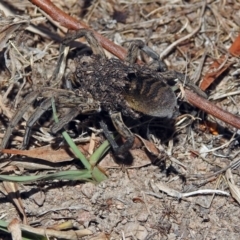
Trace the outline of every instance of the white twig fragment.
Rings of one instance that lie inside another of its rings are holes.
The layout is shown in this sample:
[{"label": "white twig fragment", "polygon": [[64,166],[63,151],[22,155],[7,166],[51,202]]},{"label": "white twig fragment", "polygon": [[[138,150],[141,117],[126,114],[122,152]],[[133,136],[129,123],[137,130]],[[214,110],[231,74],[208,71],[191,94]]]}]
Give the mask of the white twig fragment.
[{"label": "white twig fragment", "polygon": [[188,197],[196,195],[205,194],[217,194],[221,195],[230,196],[230,194],[224,191],[211,189],[202,189],[204,190],[200,190],[187,193],[182,193],[182,197]]},{"label": "white twig fragment", "polygon": [[157,186],[159,190],[163,192],[172,197],[174,197],[178,199],[180,199],[196,195],[205,194],[217,194],[221,195],[230,196],[230,194],[224,191],[212,189],[206,189],[190,192],[186,193],[182,193],[178,191],[168,187],[166,184],[162,183],[156,183],[155,185]]}]

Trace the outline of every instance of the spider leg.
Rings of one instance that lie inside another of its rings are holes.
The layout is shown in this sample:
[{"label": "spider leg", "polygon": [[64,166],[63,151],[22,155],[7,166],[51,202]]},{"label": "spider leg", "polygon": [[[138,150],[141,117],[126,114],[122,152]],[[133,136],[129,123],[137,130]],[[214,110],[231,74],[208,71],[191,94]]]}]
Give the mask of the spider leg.
[{"label": "spider leg", "polygon": [[130,150],[133,145],[134,141],[134,135],[127,127],[123,122],[122,117],[120,112],[117,113],[111,114],[110,115],[110,116],[115,127],[119,134],[126,139],[126,140],[123,145],[122,145],[119,147],[115,140],[114,140],[110,134],[106,125],[106,124],[101,121],[100,124],[107,139],[111,145],[115,153],[118,157],[124,158],[129,150]]},{"label": "spider leg", "polygon": [[100,103],[87,98],[87,101],[81,103],[76,107],[72,108],[68,113],[68,114],[60,118],[58,123],[54,123],[50,130],[51,130],[52,133],[55,134],[59,131],[67,124],[75,118],[80,114],[90,114],[95,113],[100,111]]},{"label": "spider leg", "polygon": [[14,129],[14,128],[18,123],[24,114],[28,109],[29,107],[39,95],[40,93],[40,91],[34,91],[29,94],[24,98],[23,102],[19,108],[19,110],[17,111],[12,119],[9,124],[6,131],[4,136],[2,140],[1,147],[1,149],[5,149],[7,146],[10,138]]},{"label": "spider leg", "polygon": [[158,73],[164,79],[167,81],[171,81],[177,79],[183,84],[184,84],[191,89],[204,98],[206,98],[208,97],[206,93],[201,90],[200,88],[190,81],[189,77],[186,75],[182,73],[174,71],[168,71],[164,72]]},{"label": "spider leg", "polygon": [[25,133],[22,145],[22,149],[25,149],[27,147],[29,140],[32,127],[41,116],[51,107],[52,103],[51,99],[49,98],[47,99],[45,99],[41,104],[34,112],[30,117],[27,122],[26,127]]},{"label": "spider leg", "polygon": [[90,46],[91,47],[94,54],[99,55],[102,57],[106,57],[103,49],[94,35],[94,34],[91,30],[87,29],[79,29],[79,30],[68,33],[63,40],[63,44],[66,45],[70,43],[72,41],[76,39],[81,37],[85,37]]},{"label": "spider leg", "polygon": [[51,126],[50,131],[54,134],[55,134],[59,131],[67,124],[80,114],[80,109],[74,108],[70,110],[67,115],[66,115],[60,118],[58,123],[54,123],[52,127]]},{"label": "spider leg", "polygon": [[157,53],[147,46],[146,46],[144,42],[140,40],[134,40],[130,45],[128,49],[128,52],[126,57],[126,61],[132,64],[136,62],[138,54],[139,49],[140,50],[144,52],[150,57],[154,60],[154,61],[150,63],[149,67],[155,70],[160,71],[162,72],[167,71],[167,66],[164,62],[160,60],[159,56]]},{"label": "spider leg", "polygon": [[130,46],[129,46],[126,58],[125,57],[126,62],[130,62],[128,63],[133,64],[136,62],[138,54],[138,51],[144,47],[145,43],[143,41],[139,40],[134,40],[136,41],[131,42]]}]

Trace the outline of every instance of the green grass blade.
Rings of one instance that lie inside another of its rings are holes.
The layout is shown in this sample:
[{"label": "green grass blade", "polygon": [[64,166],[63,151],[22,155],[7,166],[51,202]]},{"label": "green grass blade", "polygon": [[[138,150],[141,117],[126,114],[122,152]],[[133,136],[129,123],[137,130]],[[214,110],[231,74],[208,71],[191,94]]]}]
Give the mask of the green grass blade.
[{"label": "green grass blade", "polygon": [[99,168],[95,166],[92,170],[92,177],[95,181],[99,183],[107,179],[107,177]]},{"label": "green grass blade", "polygon": [[[82,154],[73,141],[66,131],[63,131],[62,134],[64,138],[72,150],[76,157],[80,159],[80,160],[86,169],[87,168],[89,170],[91,169],[91,165],[90,164],[83,154]],[[52,98],[52,104],[53,116],[56,123],[58,123],[59,122],[57,114],[55,105],[54,98]]]},{"label": "green grass blade", "polygon": [[[106,175],[96,167],[95,168],[95,164],[93,165],[94,167],[92,170],[92,165],[85,157],[80,151],[70,137],[67,132],[64,132],[62,133],[65,139],[73,151],[76,156],[80,159],[84,166],[90,171],[92,171],[92,177],[95,181],[100,182],[107,179]],[[83,155],[85,160],[83,162],[83,157],[82,157]],[[104,155],[102,154],[97,154],[100,155]],[[88,164],[84,164],[84,163],[88,162],[86,163]],[[90,169],[87,168],[90,167]]]},{"label": "green grass blade", "polygon": [[103,142],[95,151],[91,156],[89,159],[89,161],[91,165],[91,166],[95,166],[98,162],[108,150],[109,150],[110,146],[109,142],[107,140]]},{"label": "green grass blade", "polygon": [[[107,177],[99,168],[95,167],[95,166],[97,162],[104,153],[100,151],[102,151],[107,147],[107,143],[101,148],[97,152],[93,157],[94,161],[93,160],[94,164],[92,165],[79,150],[74,142],[65,130],[62,134],[64,138],[69,145],[76,157],[78,157],[86,169],[88,169],[92,174],[92,179],[93,179],[98,182],[100,182],[107,179]],[[54,102],[54,100],[52,97],[52,104],[53,114],[55,122],[58,122],[58,119]]]},{"label": "green grass blade", "polygon": [[44,181],[53,180],[72,180],[91,181],[92,179],[92,172],[88,170],[84,169],[85,170],[74,170],[64,171],[56,173],[46,175],[30,176],[16,176],[4,175],[0,175],[0,181],[6,181],[26,183],[27,182],[32,182],[40,180],[46,180]]},{"label": "green grass blade", "polygon": [[65,140],[68,144],[69,146],[72,150],[76,157],[79,158],[82,163],[86,169],[91,170],[91,164],[89,162],[81,152],[76,145],[69,135],[66,131],[63,131],[62,134]]}]

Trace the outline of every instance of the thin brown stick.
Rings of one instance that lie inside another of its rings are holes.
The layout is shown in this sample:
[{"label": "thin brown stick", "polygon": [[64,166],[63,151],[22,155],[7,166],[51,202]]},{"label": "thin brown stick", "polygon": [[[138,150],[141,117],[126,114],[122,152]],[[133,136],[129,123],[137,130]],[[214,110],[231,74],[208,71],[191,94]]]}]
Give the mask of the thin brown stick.
[{"label": "thin brown stick", "polygon": [[[85,28],[89,29],[89,26],[85,23],[79,20],[77,20],[70,16],[54,5],[51,1],[47,0],[28,0],[31,2],[35,5],[37,6],[50,16],[52,19],[58,22],[63,26],[69,29],[75,30],[83,28]],[[125,59],[126,54],[126,50],[122,47],[113,43],[108,39],[103,36],[97,32],[93,30],[92,30],[100,43],[103,47],[105,49],[120,59]]]},{"label": "thin brown stick", "polygon": [[212,103],[196,94],[186,89],[185,91],[185,95],[188,101],[188,102],[202,110],[225,122],[239,129],[240,129],[240,117],[239,117],[228,112],[218,107]]},{"label": "thin brown stick", "polygon": [[[235,127],[240,129],[240,118],[216,106],[207,100],[188,90],[185,91],[185,96],[190,103],[195,106],[206,112],[223,121]],[[58,8],[51,2],[48,0],[28,0],[40,8],[56,21],[57,21],[63,26],[69,29],[73,29],[75,30],[83,28],[89,28],[89,26],[83,22],[79,20],[79,21],[73,18]],[[110,52],[116,56],[120,59],[124,59],[126,55],[126,50],[123,48],[115,44],[95,31],[94,33],[100,43],[106,50]]]}]

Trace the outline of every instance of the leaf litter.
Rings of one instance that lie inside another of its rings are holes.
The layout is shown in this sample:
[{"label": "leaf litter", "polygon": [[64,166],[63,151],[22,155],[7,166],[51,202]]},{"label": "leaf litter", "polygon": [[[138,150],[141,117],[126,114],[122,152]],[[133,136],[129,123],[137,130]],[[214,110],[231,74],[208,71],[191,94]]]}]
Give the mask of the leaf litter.
[{"label": "leaf litter", "polygon": [[[137,149],[132,149],[133,161],[130,165],[115,163],[112,154],[108,152],[101,163],[110,178],[97,185],[90,182],[84,183],[77,181],[61,181],[37,182],[29,184],[18,184],[16,190],[20,193],[22,208],[30,226],[20,226],[22,230],[32,231],[61,238],[75,239],[79,230],[78,237],[90,234],[81,239],[214,239],[238,239],[240,235],[238,225],[240,212],[239,207],[239,130],[210,115],[204,115],[186,103],[183,110],[192,116],[194,120],[188,123],[178,121],[178,130],[169,138],[160,123],[154,122],[140,126],[146,132]],[[85,1],[66,1],[62,0],[55,3],[67,13],[88,23],[92,28],[118,44],[124,45],[125,42],[136,39],[142,39],[162,57],[170,68],[187,74],[193,82],[200,86],[204,85],[207,78],[207,92],[212,102],[219,107],[234,114],[239,115],[239,63],[239,28],[240,4],[236,1],[217,2],[213,1],[145,1],[91,1],[87,7]],[[1,83],[0,103],[1,111],[1,134],[5,132],[6,125],[24,96],[34,88],[45,85],[55,69],[59,43],[53,41],[66,34],[65,29],[51,21],[27,0],[10,2],[6,1],[9,5],[14,5],[15,11],[0,2],[0,7],[7,16],[1,15],[0,47],[6,52],[1,60],[5,62],[5,67],[1,67],[0,77]],[[45,137],[32,139],[31,148],[27,151],[34,163],[41,159],[55,155],[54,162],[64,158],[61,147],[57,150],[49,146],[47,132]],[[19,224],[14,218],[22,218],[5,195],[1,193],[1,216],[5,221],[15,223],[18,232]],[[172,159],[162,171],[151,163],[152,158],[152,154],[161,153],[167,160]],[[21,143],[25,122],[23,121],[9,151],[18,154],[23,150],[16,150]],[[54,169],[43,170],[22,168],[21,174],[35,175],[53,173]],[[72,161],[62,166],[62,170],[74,170],[80,167]],[[36,191],[44,195],[42,205],[38,205],[34,198]],[[50,230],[51,226],[60,228],[63,223],[70,228],[69,232]],[[202,128],[200,119],[216,124],[214,134],[208,123]],[[47,148],[46,152],[40,158],[37,151]],[[151,142],[147,133],[160,141]],[[26,17],[18,17],[19,11],[23,14],[24,9]],[[90,152],[96,146],[91,140]],[[10,166],[13,157],[7,156]],[[68,72],[72,61],[68,60]],[[7,234],[0,239],[9,239]],[[193,192],[197,196],[187,196]],[[37,126],[33,133],[39,132]],[[18,160],[25,158],[20,154]],[[74,225],[68,225],[68,219]],[[151,150],[146,155],[145,149]],[[203,145],[207,152],[203,153]],[[0,156],[6,160],[6,155]],[[72,231],[73,226],[77,231]],[[80,234],[85,229],[86,233]],[[226,194],[228,197],[219,194]]]}]

